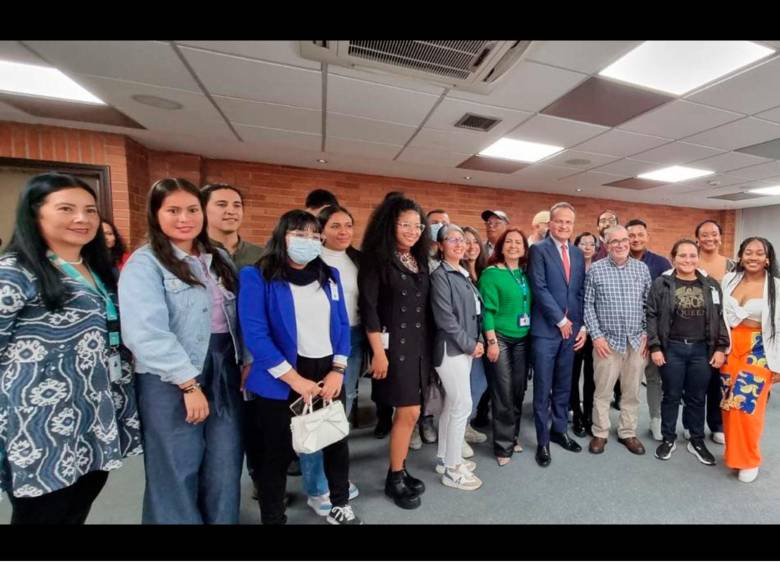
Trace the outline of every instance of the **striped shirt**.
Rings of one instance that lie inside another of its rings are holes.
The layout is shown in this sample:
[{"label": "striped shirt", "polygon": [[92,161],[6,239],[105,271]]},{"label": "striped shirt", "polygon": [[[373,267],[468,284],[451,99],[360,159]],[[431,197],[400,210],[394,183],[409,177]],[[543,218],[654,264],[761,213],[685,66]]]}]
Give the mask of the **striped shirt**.
[{"label": "striped shirt", "polygon": [[642,338],[646,333],[645,303],[652,283],[648,268],[644,263],[630,257],[623,266],[618,266],[610,257],[593,263],[586,276],[585,285],[584,321],[588,332],[593,340],[604,337],[612,350],[625,353],[628,342],[634,350],[639,350]]}]

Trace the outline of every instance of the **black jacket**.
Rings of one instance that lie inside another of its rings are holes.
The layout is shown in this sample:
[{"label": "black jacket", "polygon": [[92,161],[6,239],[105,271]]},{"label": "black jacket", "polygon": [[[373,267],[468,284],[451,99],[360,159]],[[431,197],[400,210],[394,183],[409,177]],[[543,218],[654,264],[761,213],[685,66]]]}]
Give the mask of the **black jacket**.
[{"label": "black jacket", "polygon": [[[670,274],[661,274],[653,283],[647,301],[646,308],[648,343],[649,350],[653,352],[665,350],[668,342],[674,316],[676,282],[674,272]],[[730,341],[722,312],[723,306],[723,298],[719,283],[710,276],[705,276],[698,269],[696,273],[698,280],[702,282],[705,307],[705,334],[704,339],[707,343],[710,357],[716,351],[724,352],[728,349]],[[718,297],[716,305],[713,299],[714,295]]]}]

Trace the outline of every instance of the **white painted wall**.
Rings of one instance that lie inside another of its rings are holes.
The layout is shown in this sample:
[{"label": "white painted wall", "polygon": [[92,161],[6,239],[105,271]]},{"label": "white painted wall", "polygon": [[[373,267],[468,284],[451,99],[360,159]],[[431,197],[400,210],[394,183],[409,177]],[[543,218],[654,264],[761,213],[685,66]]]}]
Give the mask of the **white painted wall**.
[{"label": "white painted wall", "polygon": [[780,205],[768,206],[742,209],[738,211],[737,216],[735,246],[735,255],[739,245],[745,238],[752,236],[759,236],[764,237],[770,241],[775,248],[776,252],[780,252]]}]

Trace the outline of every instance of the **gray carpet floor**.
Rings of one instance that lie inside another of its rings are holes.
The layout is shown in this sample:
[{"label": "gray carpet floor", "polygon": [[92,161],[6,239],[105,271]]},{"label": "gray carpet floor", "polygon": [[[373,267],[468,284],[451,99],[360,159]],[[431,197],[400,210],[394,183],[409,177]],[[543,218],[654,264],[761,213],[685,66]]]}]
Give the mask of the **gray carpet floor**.
[{"label": "gray carpet floor", "polygon": [[[722,446],[706,441],[719,463],[713,467],[703,465],[687,451],[680,423],[677,449],[669,461],[658,461],[653,455],[657,443],[650,438],[644,386],[638,435],[649,451],[643,456],[632,455],[618,442],[613,430],[619,413],[611,411],[613,431],[604,454],[596,456],[587,452],[587,439],[577,439],[584,451],[575,455],[551,444],[552,464],[544,470],[534,463],[535,437],[531,406],[531,389],[526,396],[521,436],[525,451],[514,456],[510,464],[500,469],[495,462],[489,442],[475,445],[476,474],[485,482],[479,490],[468,493],[443,486],[433,469],[436,445],[424,445],[421,450],[409,452],[408,469],[427,484],[421,508],[409,511],[398,508],[382,493],[387,467],[387,441],[373,438],[374,415],[367,381],[362,381],[360,395],[360,427],[352,431],[350,438],[351,463],[350,478],[360,488],[360,496],[352,502],[354,510],[369,524],[715,524],[780,523],[780,391],[770,399],[762,445],[764,461],[756,482],[744,485],[722,463]],[[95,502],[88,523],[103,524],[140,524],[144,480],[143,457],[128,459],[124,467],[111,473],[106,487]],[[306,504],[300,477],[289,477],[287,490],[296,496],[287,512],[289,524],[325,524]],[[259,508],[251,496],[251,483],[246,472],[242,478],[241,524],[259,524]],[[10,522],[10,506],[6,500],[0,504],[0,523]]]}]

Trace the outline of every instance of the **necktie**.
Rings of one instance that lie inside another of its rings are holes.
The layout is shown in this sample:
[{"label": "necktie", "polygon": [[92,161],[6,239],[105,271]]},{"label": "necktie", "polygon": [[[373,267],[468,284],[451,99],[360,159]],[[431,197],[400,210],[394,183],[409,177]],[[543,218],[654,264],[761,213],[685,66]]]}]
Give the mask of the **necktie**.
[{"label": "necktie", "polygon": [[567,251],[567,247],[564,243],[561,246],[563,266],[567,283],[571,282],[570,281],[570,264],[568,255]]}]

